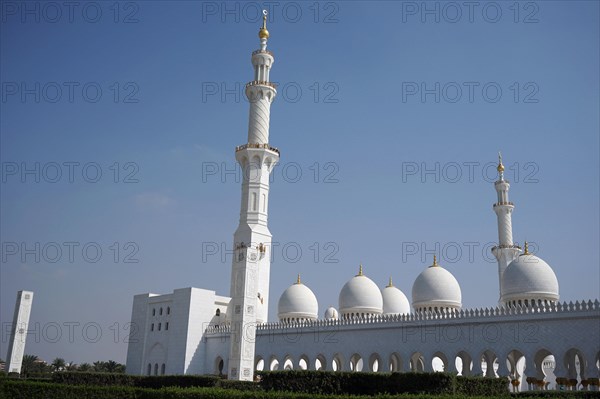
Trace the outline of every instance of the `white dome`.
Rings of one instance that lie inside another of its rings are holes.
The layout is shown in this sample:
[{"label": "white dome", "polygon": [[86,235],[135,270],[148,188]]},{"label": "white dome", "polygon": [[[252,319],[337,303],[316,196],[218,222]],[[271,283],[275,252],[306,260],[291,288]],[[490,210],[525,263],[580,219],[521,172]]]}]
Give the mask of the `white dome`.
[{"label": "white dome", "polygon": [[324,316],[325,319],[328,320],[336,320],[339,318],[338,311],[332,306],[330,306],[330,307],[326,309]]},{"label": "white dome", "polygon": [[361,265],[359,274],[348,281],[343,287],[339,295],[339,308],[342,316],[352,316],[352,314],[358,316],[364,314],[381,314],[383,310],[383,301],[381,292],[375,283],[363,274]]},{"label": "white dome", "polygon": [[300,276],[298,276],[298,281],[294,284],[286,289],[281,296],[278,303],[278,317],[280,320],[293,319],[293,320],[302,319],[316,320],[318,317],[318,302],[316,297],[312,291],[305,285],[300,282]]},{"label": "white dome", "polygon": [[383,314],[410,314],[410,305],[408,300],[404,293],[393,285],[390,277],[389,285],[385,287],[382,291],[383,307]]},{"label": "white dome", "polygon": [[413,285],[412,290],[412,305],[415,310],[430,310],[441,309],[460,309],[462,305],[462,298],[460,286],[454,276],[444,268],[438,265],[434,256],[434,264],[426,269],[418,276]]},{"label": "white dome", "polygon": [[546,262],[534,255],[528,253],[526,244],[525,252],[512,261],[505,270],[502,277],[502,289],[501,302],[506,304],[512,301],[526,300],[545,301],[557,302],[559,298],[559,287],[557,279],[552,269]]}]

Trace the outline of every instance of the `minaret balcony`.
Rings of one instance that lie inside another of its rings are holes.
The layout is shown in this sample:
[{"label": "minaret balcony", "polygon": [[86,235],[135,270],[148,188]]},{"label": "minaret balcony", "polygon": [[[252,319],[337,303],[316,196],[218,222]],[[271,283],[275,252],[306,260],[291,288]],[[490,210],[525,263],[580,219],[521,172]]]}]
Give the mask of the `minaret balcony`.
[{"label": "minaret balcony", "polygon": [[514,203],[510,202],[497,202],[499,203],[495,203],[494,202],[493,207],[502,206],[514,206]]},{"label": "minaret balcony", "polygon": [[494,246],[491,250],[493,251],[499,249],[516,249],[521,250],[521,248],[519,245],[513,244],[511,245],[498,245]]},{"label": "minaret balcony", "polygon": [[253,86],[266,86],[276,89],[276,87],[275,83],[266,81],[252,81],[248,83],[247,83],[245,87],[246,88]]},{"label": "minaret balcony", "polygon": [[261,149],[266,149],[274,152],[280,155],[280,151],[276,148],[275,147],[271,147],[268,143],[246,143],[248,144],[241,145],[236,147],[236,152],[244,150],[248,148]]},{"label": "minaret balcony", "polygon": [[271,52],[272,51],[259,49],[252,52],[252,56],[256,55],[257,54],[267,54],[273,57],[274,57],[273,53]]}]

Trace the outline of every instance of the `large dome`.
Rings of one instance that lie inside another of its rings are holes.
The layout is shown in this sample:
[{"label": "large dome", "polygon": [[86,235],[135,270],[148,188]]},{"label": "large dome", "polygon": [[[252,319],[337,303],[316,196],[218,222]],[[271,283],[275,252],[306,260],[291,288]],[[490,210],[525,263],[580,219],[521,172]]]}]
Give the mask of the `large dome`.
[{"label": "large dome", "polygon": [[305,285],[301,283],[299,275],[296,283],[286,289],[281,296],[278,303],[278,317],[280,321],[311,320],[316,320],[318,317],[318,302],[316,297],[312,291]]},{"label": "large dome", "polygon": [[444,309],[460,309],[462,305],[462,298],[460,286],[454,276],[444,268],[438,265],[434,255],[434,263],[420,274],[414,282],[412,290],[412,304],[414,309],[418,311],[422,310],[437,311]]},{"label": "large dome", "polygon": [[510,263],[504,272],[502,278],[502,285],[501,302],[504,304],[521,304],[525,305],[531,302],[556,302],[559,298],[559,288],[558,281],[551,267],[544,261],[538,257],[529,253],[527,242],[525,248],[525,252]]},{"label": "large dome", "polygon": [[395,287],[392,283],[391,277],[389,283],[382,291],[383,307],[383,314],[406,314],[410,313],[410,305],[408,300],[404,293],[399,289]]},{"label": "large dome", "polygon": [[358,275],[349,280],[343,287],[339,295],[339,311],[343,317],[352,317],[361,316],[369,314],[381,314],[383,311],[383,300],[380,290],[374,282],[363,274],[361,265]]}]

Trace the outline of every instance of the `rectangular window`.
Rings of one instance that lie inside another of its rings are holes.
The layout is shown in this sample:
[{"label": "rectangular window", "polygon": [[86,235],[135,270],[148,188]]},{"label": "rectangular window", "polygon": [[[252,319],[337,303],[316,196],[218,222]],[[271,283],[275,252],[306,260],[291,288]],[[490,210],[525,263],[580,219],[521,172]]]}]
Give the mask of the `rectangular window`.
[{"label": "rectangular window", "polygon": [[169,328],[169,322],[166,322],[165,326],[165,330],[168,330]]}]

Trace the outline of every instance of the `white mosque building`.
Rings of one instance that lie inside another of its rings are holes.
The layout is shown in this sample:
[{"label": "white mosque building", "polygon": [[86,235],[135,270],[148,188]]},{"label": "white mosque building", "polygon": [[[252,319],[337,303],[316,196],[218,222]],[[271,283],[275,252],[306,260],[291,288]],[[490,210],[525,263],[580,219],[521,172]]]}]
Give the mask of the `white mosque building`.
[{"label": "white mosque building", "polygon": [[415,280],[411,292],[412,310],[407,296],[391,282],[382,289],[364,274],[362,264],[340,291],[338,308],[329,307],[320,314],[317,297],[299,278],[283,292],[278,303],[278,322],[268,323],[271,236],[268,226],[269,175],[280,158],[279,150],[269,145],[269,126],[270,106],[278,92],[269,77],[275,56],[267,48],[266,15],[259,33],[260,49],[252,52],[254,79],[245,86],[250,103],[248,142],[236,148],[236,159],[243,169],[242,202],[239,225],[235,233],[230,296],[220,296],[210,289],[184,288],[162,295],[148,293],[134,296],[131,321],[139,334],[128,344],[127,373],[142,375],[182,374],[225,374],[231,379],[252,380],[255,370],[280,370],[293,369],[384,372],[395,371],[448,371],[466,375],[509,378],[523,388],[598,389],[600,358],[600,303],[597,299],[566,303],[559,302],[559,284],[551,267],[539,257],[529,253],[527,242],[522,249],[513,242],[511,217],[514,206],[508,196],[510,185],[503,175],[504,167],[500,157],[495,188],[498,198],[492,209],[497,214],[499,242],[492,250],[498,261],[500,300],[496,308],[463,309],[460,284],[453,275],[434,259]]}]

